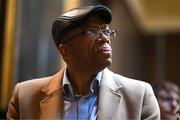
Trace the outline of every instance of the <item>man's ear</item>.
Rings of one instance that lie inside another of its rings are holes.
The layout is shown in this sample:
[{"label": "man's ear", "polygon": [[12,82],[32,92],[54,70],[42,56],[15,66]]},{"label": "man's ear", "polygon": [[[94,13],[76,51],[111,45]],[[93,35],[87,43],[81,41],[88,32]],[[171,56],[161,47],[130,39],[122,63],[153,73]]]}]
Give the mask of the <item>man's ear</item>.
[{"label": "man's ear", "polygon": [[64,60],[67,61],[71,56],[71,52],[69,47],[65,44],[60,44],[58,48]]}]

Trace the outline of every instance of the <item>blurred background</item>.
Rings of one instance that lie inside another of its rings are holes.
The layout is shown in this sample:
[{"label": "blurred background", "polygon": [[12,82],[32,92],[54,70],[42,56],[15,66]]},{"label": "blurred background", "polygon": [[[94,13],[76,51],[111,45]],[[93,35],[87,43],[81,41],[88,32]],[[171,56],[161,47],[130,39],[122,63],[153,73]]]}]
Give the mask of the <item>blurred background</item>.
[{"label": "blurred background", "polygon": [[58,71],[63,65],[60,55],[53,42],[51,34],[51,26],[56,17],[68,9],[80,6],[102,4],[107,6],[112,10],[113,16],[111,27],[117,30],[118,34],[116,39],[112,41],[113,55],[113,63],[110,68],[111,70],[124,76],[148,82],[152,85],[161,83],[168,80],[180,86],[180,7],[180,0],[102,0],[0,0],[0,76],[0,118],[5,118],[5,114],[7,109],[7,105],[11,95],[15,84],[29,79],[52,75]]}]

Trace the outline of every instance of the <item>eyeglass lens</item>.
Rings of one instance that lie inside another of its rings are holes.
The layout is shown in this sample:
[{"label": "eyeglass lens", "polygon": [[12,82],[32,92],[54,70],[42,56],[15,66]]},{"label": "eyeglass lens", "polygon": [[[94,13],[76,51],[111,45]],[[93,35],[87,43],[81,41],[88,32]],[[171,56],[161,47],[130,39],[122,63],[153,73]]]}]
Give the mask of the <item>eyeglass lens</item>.
[{"label": "eyeglass lens", "polygon": [[108,37],[108,38],[113,39],[116,37],[116,30],[110,30],[112,29],[105,30],[92,28],[88,28],[90,29],[87,29],[87,34],[91,36],[92,38],[96,39],[100,37],[101,37],[102,33]]}]

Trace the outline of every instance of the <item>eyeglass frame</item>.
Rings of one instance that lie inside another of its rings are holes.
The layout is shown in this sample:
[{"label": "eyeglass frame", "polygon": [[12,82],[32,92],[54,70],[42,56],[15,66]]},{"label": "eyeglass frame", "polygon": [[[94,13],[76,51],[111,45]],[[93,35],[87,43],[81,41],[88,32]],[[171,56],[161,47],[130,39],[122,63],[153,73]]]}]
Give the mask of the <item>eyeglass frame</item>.
[{"label": "eyeglass frame", "polygon": [[[116,38],[116,36],[117,30],[115,29],[104,29],[104,30],[99,27],[99,29],[98,29],[94,27],[90,27],[86,29],[81,32],[71,36],[67,38],[63,39],[62,44],[63,44],[71,40],[72,39],[77,37],[82,34],[87,33],[88,35],[88,32],[92,33],[97,37],[92,38],[95,39],[96,39],[102,36],[102,34],[103,34],[108,37],[108,38],[112,40],[112,39]],[[110,33],[109,34],[109,35],[106,34]],[[112,37],[110,36],[113,35]],[[107,32],[109,33],[106,33]]]}]

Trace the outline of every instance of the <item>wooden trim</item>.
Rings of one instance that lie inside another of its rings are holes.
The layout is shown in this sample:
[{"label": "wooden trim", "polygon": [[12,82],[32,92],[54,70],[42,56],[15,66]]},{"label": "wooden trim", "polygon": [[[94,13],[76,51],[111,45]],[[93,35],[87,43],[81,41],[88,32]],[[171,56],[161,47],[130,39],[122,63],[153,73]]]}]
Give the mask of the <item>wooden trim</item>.
[{"label": "wooden trim", "polygon": [[7,107],[12,88],[13,71],[14,69],[15,48],[14,44],[15,40],[15,34],[16,16],[16,0],[7,0],[5,17],[5,21],[4,36],[3,49],[2,64],[1,86],[1,98],[0,105],[1,109],[6,109]]}]

